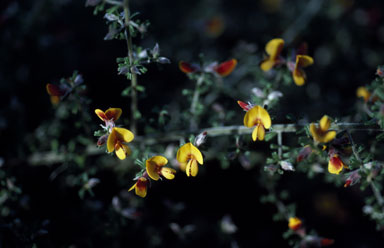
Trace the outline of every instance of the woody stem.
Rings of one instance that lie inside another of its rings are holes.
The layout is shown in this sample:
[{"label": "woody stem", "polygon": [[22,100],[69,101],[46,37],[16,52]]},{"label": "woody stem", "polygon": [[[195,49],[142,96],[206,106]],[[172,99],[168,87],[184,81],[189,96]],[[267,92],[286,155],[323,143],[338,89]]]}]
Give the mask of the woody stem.
[{"label": "woody stem", "polygon": [[130,33],[129,27],[130,23],[130,17],[129,0],[124,0],[123,3],[124,14],[125,20],[124,18],[125,30],[125,36],[127,44],[129,62],[131,77],[131,115],[130,128],[133,133],[137,133],[137,127],[136,118],[138,111],[137,86],[138,85],[137,74],[132,68],[134,64],[133,51],[132,37]]}]

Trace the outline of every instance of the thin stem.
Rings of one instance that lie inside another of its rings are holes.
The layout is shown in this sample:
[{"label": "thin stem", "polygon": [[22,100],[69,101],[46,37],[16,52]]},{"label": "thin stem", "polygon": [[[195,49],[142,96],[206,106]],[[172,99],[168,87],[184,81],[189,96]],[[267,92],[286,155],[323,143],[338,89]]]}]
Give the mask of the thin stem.
[{"label": "thin stem", "polygon": [[280,131],[277,132],[278,149],[278,155],[281,160],[282,158],[282,145],[283,147],[282,140],[282,132]]},{"label": "thin stem", "polygon": [[131,117],[130,128],[133,133],[137,134],[137,130],[136,115],[138,111],[137,87],[138,83],[137,79],[137,75],[133,69],[132,71],[133,63],[133,52],[132,37],[130,34],[129,28],[130,24],[130,17],[129,0],[124,0],[123,4],[125,20],[125,35],[127,44],[129,63],[130,63],[131,81]]},{"label": "thin stem", "polygon": [[104,2],[112,5],[118,6],[122,6],[123,5],[122,2],[118,1],[110,0],[104,0]]},{"label": "thin stem", "polygon": [[190,128],[191,130],[195,130],[197,129],[196,112],[196,108],[199,100],[200,92],[200,87],[202,84],[204,80],[204,74],[202,73],[197,80],[195,89],[191,104],[190,111],[192,115],[190,124]]}]

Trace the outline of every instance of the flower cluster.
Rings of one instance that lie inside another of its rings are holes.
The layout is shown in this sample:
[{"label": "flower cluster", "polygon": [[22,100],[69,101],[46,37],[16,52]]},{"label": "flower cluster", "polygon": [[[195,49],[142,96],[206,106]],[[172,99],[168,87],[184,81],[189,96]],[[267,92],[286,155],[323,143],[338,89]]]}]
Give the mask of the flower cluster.
[{"label": "flower cluster", "polygon": [[268,71],[276,67],[281,65],[286,64],[287,68],[292,72],[292,76],[294,81],[297,86],[301,86],[305,84],[306,77],[306,73],[302,68],[312,65],[314,62],[313,58],[305,54],[302,54],[302,51],[296,51],[295,59],[293,61],[285,59],[280,55],[283,49],[284,45],[284,40],[280,38],[275,38],[268,42],[265,49],[267,56],[260,64],[260,68],[264,71]]},{"label": "flower cluster", "polygon": [[99,132],[95,134],[100,136],[100,137],[97,143],[100,147],[106,143],[107,143],[107,149],[108,153],[112,153],[114,150],[116,155],[120,160],[125,160],[126,156],[131,154],[131,151],[129,147],[126,143],[131,142],[134,138],[134,134],[130,130],[123,128],[115,126],[115,123],[120,117],[123,111],[119,108],[110,108],[104,112],[104,111],[98,109],[95,110],[96,115],[103,121],[104,121],[105,125],[100,125],[103,129],[102,134]]}]

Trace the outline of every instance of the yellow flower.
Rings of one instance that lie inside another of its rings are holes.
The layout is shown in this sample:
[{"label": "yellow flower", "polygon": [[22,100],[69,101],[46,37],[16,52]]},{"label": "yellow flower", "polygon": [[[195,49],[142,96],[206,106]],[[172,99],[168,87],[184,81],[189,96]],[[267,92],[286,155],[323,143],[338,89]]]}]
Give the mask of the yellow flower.
[{"label": "yellow flower", "polygon": [[196,147],[191,143],[187,143],[180,147],[177,153],[177,157],[176,158],[180,165],[180,169],[184,171],[186,171],[187,176],[191,176],[195,177],[197,175],[198,171],[198,163],[202,165],[203,163],[203,158],[201,153],[197,147]]},{"label": "yellow flower", "polygon": [[324,115],[321,119],[319,123],[319,127],[316,127],[314,123],[311,123],[310,126],[310,132],[316,142],[320,142],[325,143],[329,142],[334,139],[336,135],[336,131],[328,131],[329,127],[330,129],[331,122],[328,117],[329,116]]},{"label": "yellow flower", "polygon": [[302,226],[302,222],[299,218],[295,217],[290,217],[289,220],[288,227],[292,230],[296,231],[297,230]]},{"label": "yellow flower", "polygon": [[137,181],[128,191],[135,189],[135,194],[143,198],[145,197],[147,193],[147,189],[148,179],[144,177],[140,177]]},{"label": "yellow flower", "polygon": [[359,97],[363,98],[365,102],[369,102],[367,101],[369,100],[371,95],[369,91],[365,88],[367,87],[359,87],[356,92],[357,97]]},{"label": "yellow flower", "polygon": [[283,48],[284,44],[284,40],[280,38],[275,38],[268,42],[265,48],[266,53],[270,56],[268,58],[261,62],[260,67],[263,71],[267,71],[271,69],[277,64],[280,62],[280,56],[279,56]]},{"label": "yellow flower", "polygon": [[106,122],[111,121],[115,122],[116,121],[119,119],[122,113],[122,109],[120,108],[109,108],[109,109],[105,111],[105,112],[99,109],[96,109],[95,112],[98,117],[102,120]]},{"label": "yellow flower", "polygon": [[306,79],[306,75],[304,71],[302,68],[312,65],[314,62],[313,58],[307,55],[297,55],[296,57],[296,61],[295,66],[293,72],[292,71],[294,81],[297,86],[301,86],[304,85]]},{"label": "yellow flower", "polygon": [[116,127],[113,127],[111,132],[108,137],[107,144],[107,151],[110,153],[114,151],[115,151],[117,157],[122,160],[126,158],[126,155],[130,155],[131,151],[129,147],[125,144],[123,144],[123,142],[127,143],[131,142],[134,138],[134,134],[130,131],[128,129]]},{"label": "yellow flower", "polygon": [[168,161],[165,157],[161,156],[155,156],[151,158],[146,160],[146,171],[150,178],[157,181],[160,177],[160,175],[164,176],[165,178],[170,180],[174,179],[176,171],[172,168],[164,167],[168,162]]},{"label": "yellow flower", "polygon": [[342,170],[344,168],[348,168],[343,162],[337,154],[335,154],[329,159],[328,168],[329,173],[335,174],[339,174]]},{"label": "yellow flower", "polygon": [[260,141],[264,140],[265,133],[265,129],[269,129],[271,126],[271,119],[268,112],[265,109],[258,105],[256,105],[248,111],[247,111],[245,116],[244,117],[244,125],[247,127],[251,128],[255,126],[255,127],[252,133],[252,138],[255,142],[258,138]]}]

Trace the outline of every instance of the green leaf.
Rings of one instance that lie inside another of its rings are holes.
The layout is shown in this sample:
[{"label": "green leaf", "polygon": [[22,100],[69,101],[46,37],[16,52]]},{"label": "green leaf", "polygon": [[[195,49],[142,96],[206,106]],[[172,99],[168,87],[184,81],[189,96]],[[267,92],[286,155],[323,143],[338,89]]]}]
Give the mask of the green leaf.
[{"label": "green leaf", "polygon": [[273,139],[277,134],[276,132],[270,132],[266,133],[265,137],[265,141],[267,142]]}]

